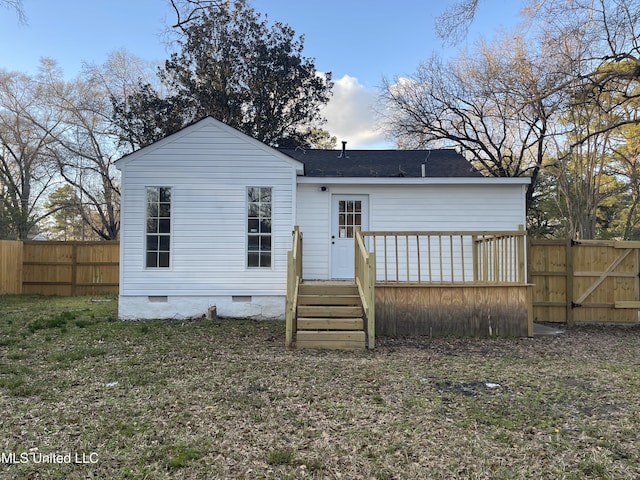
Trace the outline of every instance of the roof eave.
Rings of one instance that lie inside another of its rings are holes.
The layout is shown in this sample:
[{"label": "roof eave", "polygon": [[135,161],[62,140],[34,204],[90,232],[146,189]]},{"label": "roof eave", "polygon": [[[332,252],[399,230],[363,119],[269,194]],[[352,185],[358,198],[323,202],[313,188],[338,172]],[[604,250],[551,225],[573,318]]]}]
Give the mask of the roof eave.
[{"label": "roof eave", "polygon": [[301,184],[335,184],[340,185],[349,184],[372,185],[471,185],[477,184],[488,185],[527,185],[531,183],[530,177],[328,177],[306,177],[298,177],[297,182]]}]

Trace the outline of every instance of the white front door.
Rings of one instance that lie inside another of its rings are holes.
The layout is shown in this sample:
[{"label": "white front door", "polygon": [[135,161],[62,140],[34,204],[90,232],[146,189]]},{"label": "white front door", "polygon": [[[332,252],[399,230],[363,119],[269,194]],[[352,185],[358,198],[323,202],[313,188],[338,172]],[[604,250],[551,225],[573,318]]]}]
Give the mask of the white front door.
[{"label": "white front door", "polygon": [[363,231],[368,230],[368,195],[333,195],[331,219],[332,224],[331,235],[331,279],[354,279],[354,258],[355,248],[354,241],[356,227],[360,227]]}]

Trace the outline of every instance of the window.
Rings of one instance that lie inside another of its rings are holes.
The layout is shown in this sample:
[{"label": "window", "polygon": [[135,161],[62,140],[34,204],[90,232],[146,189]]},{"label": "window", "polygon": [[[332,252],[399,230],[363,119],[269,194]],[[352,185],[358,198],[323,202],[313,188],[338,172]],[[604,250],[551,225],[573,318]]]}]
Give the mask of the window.
[{"label": "window", "polygon": [[248,221],[247,226],[248,230],[247,255],[247,263],[248,267],[271,267],[272,263],[272,189],[269,187],[250,187],[247,189],[248,201]]},{"label": "window", "polygon": [[362,202],[359,200],[340,200],[338,206],[339,220],[338,218],[339,238],[354,238],[356,227],[361,227],[362,221]]},{"label": "window", "polygon": [[171,187],[147,187],[146,243],[146,262],[145,264],[147,268],[167,268],[170,266],[171,220]]}]

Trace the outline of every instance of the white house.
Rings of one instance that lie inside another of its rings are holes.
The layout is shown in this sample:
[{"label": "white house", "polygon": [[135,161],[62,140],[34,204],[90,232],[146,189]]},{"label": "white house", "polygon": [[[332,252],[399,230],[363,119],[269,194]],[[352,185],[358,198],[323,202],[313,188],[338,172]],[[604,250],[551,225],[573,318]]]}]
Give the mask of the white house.
[{"label": "white house", "polygon": [[164,139],[124,157],[116,163],[122,174],[121,243],[119,317],[123,319],[163,318],[185,318],[204,314],[213,305],[221,317],[284,318],[288,251],[291,247],[291,231],[298,224],[304,237],[303,274],[304,279],[340,279],[353,277],[353,231],[357,226],[364,230],[396,231],[515,230],[525,223],[525,194],[528,178],[487,178],[476,172],[464,158],[453,150],[391,151],[274,149],[208,116]]}]

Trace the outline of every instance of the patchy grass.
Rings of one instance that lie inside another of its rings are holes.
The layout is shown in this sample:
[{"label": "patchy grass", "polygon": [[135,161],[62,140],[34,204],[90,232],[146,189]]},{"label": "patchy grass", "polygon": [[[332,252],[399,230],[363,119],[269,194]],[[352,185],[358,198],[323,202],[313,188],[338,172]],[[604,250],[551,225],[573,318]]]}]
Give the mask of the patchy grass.
[{"label": "patchy grass", "polygon": [[[1,478],[100,478],[123,479],[170,478],[207,478],[526,479],[624,479],[640,477],[640,327],[578,327],[561,336],[530,339],[380,339],[374,352],[338,352],[285,350],[283,323],[229,320],[116,322],[116,299],[64,298],[0,296],[0,436],[3,440]],[[7,463],[11,453],[16,453],[15,464]]]}]

